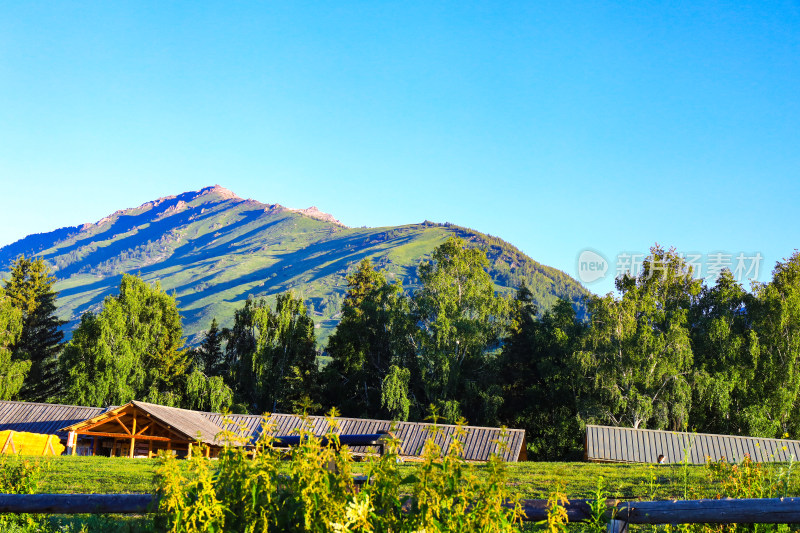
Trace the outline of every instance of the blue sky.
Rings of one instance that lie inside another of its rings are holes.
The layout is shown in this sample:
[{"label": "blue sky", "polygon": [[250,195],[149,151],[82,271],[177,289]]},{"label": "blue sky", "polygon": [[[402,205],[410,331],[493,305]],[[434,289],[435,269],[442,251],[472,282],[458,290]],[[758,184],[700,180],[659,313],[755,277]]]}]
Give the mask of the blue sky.
[{"label": "blue sky", "polygon": [[[763,255],[760,278],[767,279],[773,264],[798,248],[798,206],[800,191],[800,3],[776,2],[237,2],[10,2],[0,5],[0,246],[32,233],[97,220],[114,211],[160,197],[218,183],[245,197],[295,207],[317,206],[351,226],[383,226],[434,220],[468,226],[506,239],[537,260],[577,275],[577,255],[589,247],[608,259],[612,272],[617,253],[644,253],[656,242],[685,252]],[[609,276],[587,286],[596,293],[612,290]]]}]

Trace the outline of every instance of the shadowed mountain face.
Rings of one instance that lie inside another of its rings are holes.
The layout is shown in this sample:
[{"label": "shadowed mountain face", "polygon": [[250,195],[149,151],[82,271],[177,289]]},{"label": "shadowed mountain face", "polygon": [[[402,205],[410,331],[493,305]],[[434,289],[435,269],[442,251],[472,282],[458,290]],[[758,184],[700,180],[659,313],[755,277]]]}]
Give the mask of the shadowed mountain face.
[{"label": "shadowed mountain face", "polygon": [[560,296],[578,304],[586,292],[576,281],[559,270],[543,266],[500,239],[457,226],[427,223],[383,228],[346,228],[332,217],[313,208],[297,210],[240,198],[219,185],[162,199],[117,212],[93,224],[59,229],[49,233],[32,235],[0,249],[0,270],[7,271],[9,264],[21,254],[43,257],[52,267],[58,280],[59,311],[71,330],[84,312],[100,310],[104,297],[117,292],[122,273],[133,273],[176,294],[184,319],[184,330],[190,344],[196,343],[215,316],[222,326],[232,326],[233,313],[249,297],[272,297],[289,289],[304,298],[318,327],[318,337],[323,341],[335,327],[346,288],[345,276],[366,256],[387,272],[389,279],[402,280],[406,291],[417,286],[416,266],[438,246],[454,234],[487,251],[491,265],[490,272],[500,292],[513,291],[523,279],[529,284],[540,309],[549,308]]}]

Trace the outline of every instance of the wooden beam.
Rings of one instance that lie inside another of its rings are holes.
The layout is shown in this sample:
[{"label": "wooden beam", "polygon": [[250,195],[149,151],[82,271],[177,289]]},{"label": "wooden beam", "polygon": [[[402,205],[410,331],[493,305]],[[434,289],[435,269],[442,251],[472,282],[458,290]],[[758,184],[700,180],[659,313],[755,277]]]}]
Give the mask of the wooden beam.
[{"label": "wooden beam", "polygon": [[124,425],[120,419],[121,418],[117,418],[115,419],[118,423],[123,429],[126,433],[130,435],[131,433],[131,431]]},{"label": "wooden beam", "polygon": [[111,418],[105,418],[97,422],[89,424],[88,425],[75,430],[76,432],[81,431],[86,431],[105,424],[113,422],[114,420],[118,420],[125,413],[121,413]]},{"label": "wooden beam", "polygon": [[[64,428],[66,430],[73,428],[90,429],[96,421],[100,421],[99,424],[100,425],[111,419],[105,418],[112,414],[116,414],[116,416],[122,416],[122,412],[127,405],[125,405],[113,410],[111,410],[96,416],[83,421]],[[89,424],[89,426],[83,426],[83,424]],[[73,429],[73,431],[77,431],[77,429]]]},{"label": "wooden beam", "polygon": [[13,430],[10,430],[9,433],[0,453],[5,453],[10,443],[13,443],[12,438],[13,432],[14,434]]},{"label": "wooden beam", "polygon": [[139,431],[135,433],[135,436],[138,436],[145,433],[152,425],[152,423],[147,425],[144,428]]},{"label": "wooden beam", "polygon": [[[107,432],[81,432],[80,435],[93,436],[111,437],[119,439],[133,439],[133,436],[128,434],[113,433]],[[151,440],[168,442],[189,443],[190,441],[183,439],[180,440],[176,439],[171,439],[167,437],[152,436],[146,435],[141,435],[136,437],[137,439],[144,440]]]},{"label": "wooden beam", "polygon": [[628,502],[618,506],[616,519],[638,524],[696,523],[737,524],[752,523],[800,523],[800,498],[775,498],[773,499],[705,499],[701,500]]}]

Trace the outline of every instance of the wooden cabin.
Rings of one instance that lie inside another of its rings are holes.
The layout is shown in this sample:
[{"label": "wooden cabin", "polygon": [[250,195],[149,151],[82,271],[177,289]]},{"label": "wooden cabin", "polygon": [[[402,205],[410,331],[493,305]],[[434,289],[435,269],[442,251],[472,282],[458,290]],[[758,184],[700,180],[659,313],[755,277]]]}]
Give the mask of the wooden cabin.
[{"label": "wooden cabin", "polygon": [[87,452],[91,446],[91,453],[84,453],[80,455],[97,455],[137,457],[152,457],[160,450],[174,450],[180,457],[190,454],[189,444],[204,443],[206,456],[216,457],[224,444],[216,438],[221,429],[199,412],[137,401],[132,401],[122,406],[109,409],[91,418],[69,425],[59,430],[68,434],[67,445],[74,456],[80,450]]},{"label": "wooden cabin", "polygon": [[683,462],[685,457],[689,464],[705,464],[708,460],[717,461],[724,458],[727,462],[740,462],[747,454],[755,462],[785,462],[800,458],[800,440],[775,439],[726,435],[655,430],[587,425],[585,441],[585,460],[595,462],[634,463],[658,463],[659,456],[664,455],[663,463],[674,464]]}]

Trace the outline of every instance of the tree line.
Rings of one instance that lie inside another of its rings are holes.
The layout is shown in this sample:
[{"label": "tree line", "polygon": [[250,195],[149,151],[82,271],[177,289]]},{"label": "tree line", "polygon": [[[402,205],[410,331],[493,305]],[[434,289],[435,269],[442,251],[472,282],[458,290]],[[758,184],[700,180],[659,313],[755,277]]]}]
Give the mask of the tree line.
[{"label": "tree line", "polygon": [[118,294],[106,297],[101,310],[84,314],[70,341],[63,344],[62,322],[56,318],[54,280],[44,260],[19,257],[0,290],[0,398],[100,406],[119,405],[133,399],[206,411],[319,413],[335,406],[344,416],[422,421],[433,416],[450,423],[463,418],[473,424],[525,428],[530,457],[542,459],[571,459],[582,453],[583,428],[587,423],[771,437],[800,436],[800,252],[776,264],[771,280],[746,289],[725,270],[711,285],[699,280],[675,250],[655,246],[637,274],[616,279],[617,294],[587,296],[584,319],[568,301],[561,300],[548,310],[536,309],[530,288],[521,283],[514,297],[499,295],[489,274],[486,252],[451,237],[418,265],[419,288],[412,292],[389,280],[365,258],[348,277],[339,323],[323,350],[331,362],[320,367],[314,323],[303,301],[290,292],[279,294],[272,306],[262,299],[249,299],[234,314],[232,327],[221,329],[214,318],[199,347],[184,348],[180,314],[174,297],[134,276],[124,274]]}]

